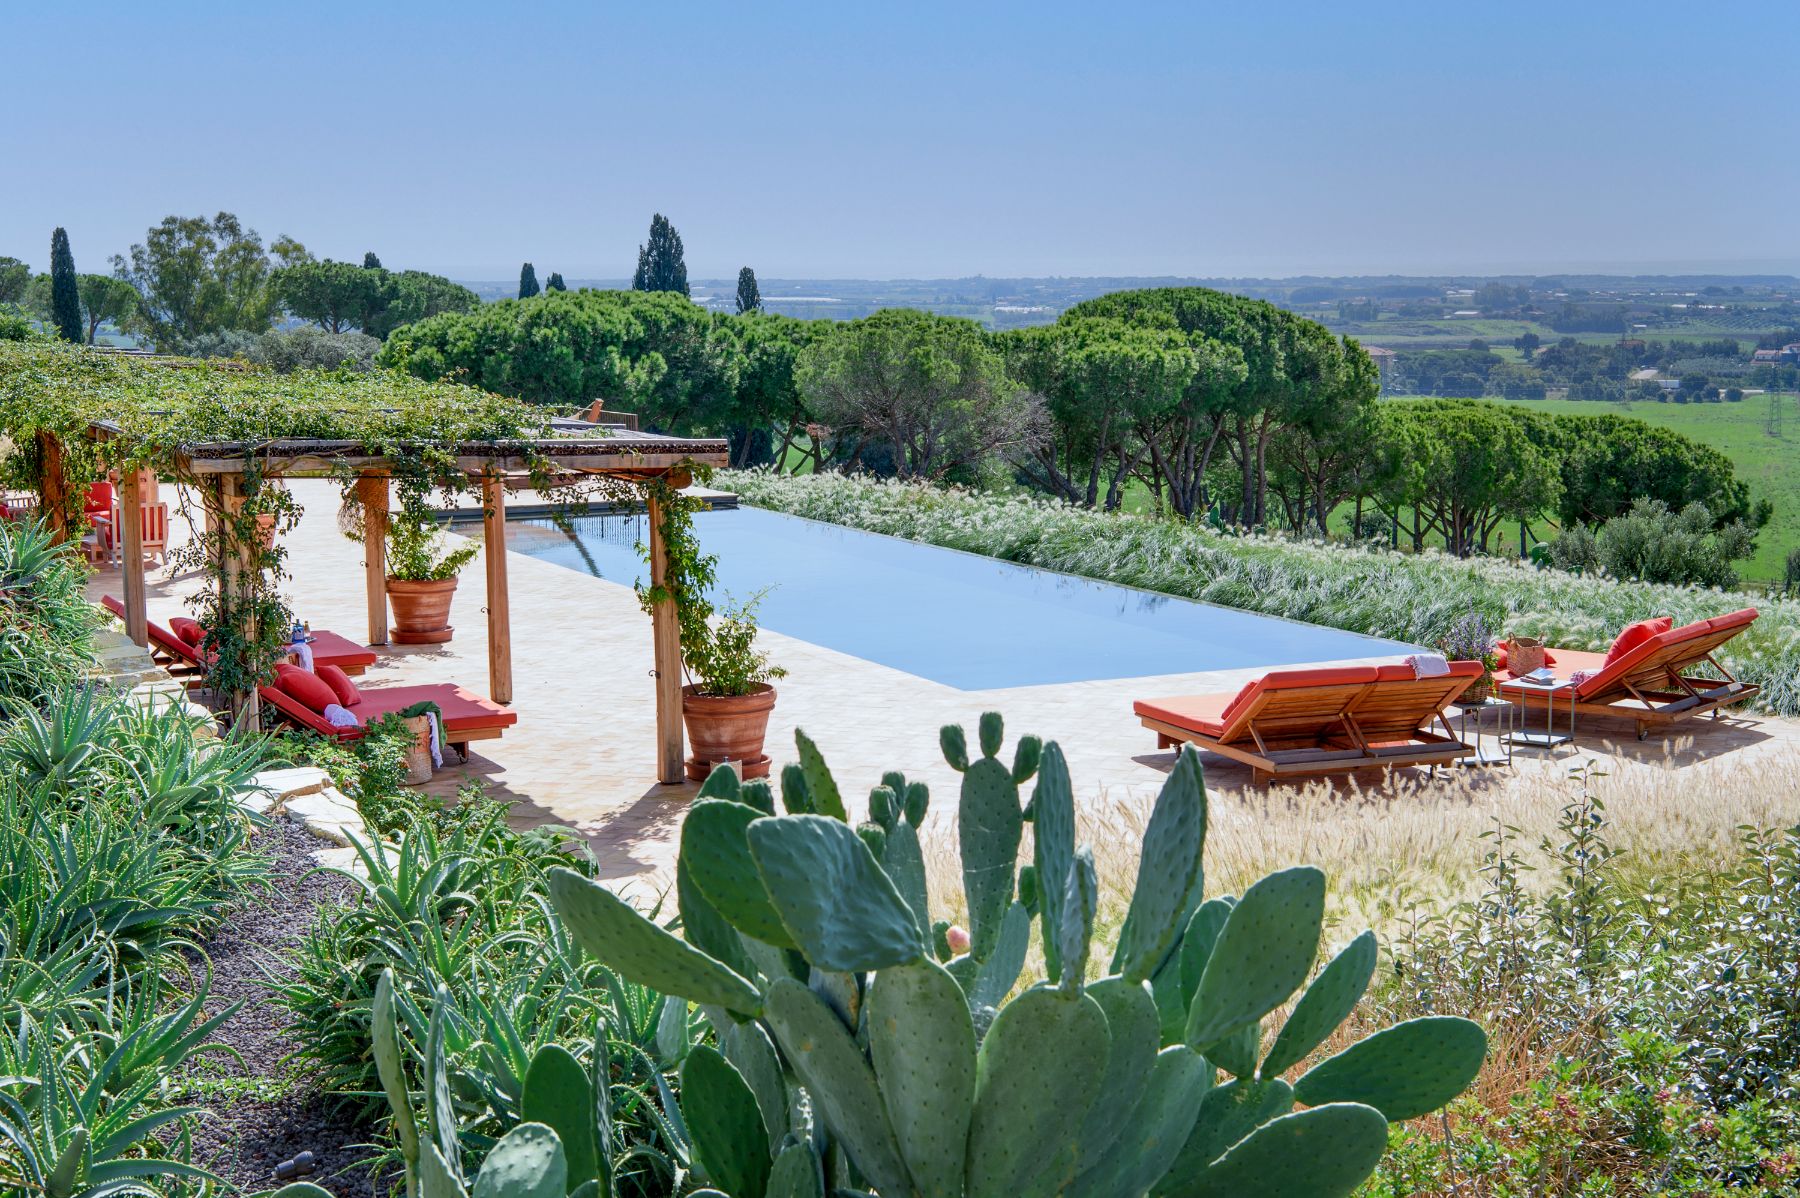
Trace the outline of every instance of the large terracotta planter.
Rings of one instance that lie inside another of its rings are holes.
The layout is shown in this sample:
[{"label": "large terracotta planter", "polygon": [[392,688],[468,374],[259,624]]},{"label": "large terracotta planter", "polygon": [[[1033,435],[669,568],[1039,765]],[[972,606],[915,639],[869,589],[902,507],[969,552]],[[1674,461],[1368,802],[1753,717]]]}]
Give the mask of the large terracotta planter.
[{"label": "large terracotta planter", "polygon": [[431,581],[410,581],[389,576],[386,581],[387,593],[393,619],[391,639],[399,644],[434,644],[448,642],[454,633],[449,621],[450,606],[457,584],[457,578]]},{"label": "large terracotta planter", "polygon": [[682,689],[683,715],[692,751],[685,768],[690,780],[703,781],[717,764],[727,761],[736,764],[744,778],[765,778],[770,773],[770,761],[763,748],[768,723],[776,698],[776,689],[766,684],[744,696],[724,696],[702,695],[692,684]]}]

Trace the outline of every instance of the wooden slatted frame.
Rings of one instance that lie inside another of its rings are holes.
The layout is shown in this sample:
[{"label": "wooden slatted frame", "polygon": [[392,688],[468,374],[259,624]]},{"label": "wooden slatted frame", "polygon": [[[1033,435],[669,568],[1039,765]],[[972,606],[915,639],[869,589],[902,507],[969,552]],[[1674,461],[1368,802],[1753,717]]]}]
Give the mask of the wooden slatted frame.
[{"label": "wooden slatted frame", "polygon": [[[1747,623],[1660,645],[1598,694],[1572,699],[1575,713],[1630,718],[1637,723],[1637,739],[1645,740],[1652,728],[1666,728],[1691,718],[1711,713],[1716,719],[1723,716],[1725,708],[1749,700],[1761,692],[1757,685],[1738,681],[1717,659],[1713,652],[1748,627]],[[1721,677],[1689,677],[1687,671],[1707,665]],[[1509,692],[1503,696],[1518,704],[1524,696]],[[1632,706],[1620,700],[1628,698],[1643,706]]]},{"label": "wooden slatted frame", "polygon": [[[1444,764],[1470,754],[1469,746],[1454,735],[1443,715],[1444,708],[1475,680],[1465,675],[1445,678],[1338,683],[1264,691],[1215,736],[1151,716],[1139,716],[1143,726],[1157,732],[1159,749],[1189,742],[1251,767],[1254,781],[1260,784],[1277,777],[1323,774],[1365,768]],[[1390,744],[1399,722],[1386,724],[1379,740],[1372,740],[1357,717],[1357,709],[1364,703],[1388,700],[1399,687],[1418,694],[1421,682],[1439,684],[1425,688],[1406,742]],[[1338,711],[1320,700],[1336,695]],[[1429,730],[1433,721],[1443,728],[1442,734]],[[1315,708],[1304,716],[1294,708]],[[1427,713],[1425,698],[1433,704]]]}]

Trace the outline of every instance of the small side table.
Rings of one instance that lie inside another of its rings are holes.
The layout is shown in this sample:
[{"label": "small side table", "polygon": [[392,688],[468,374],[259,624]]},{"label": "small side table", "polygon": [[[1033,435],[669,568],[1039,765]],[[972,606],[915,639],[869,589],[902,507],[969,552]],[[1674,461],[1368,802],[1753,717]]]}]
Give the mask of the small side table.
[{"label": "small side table", "polygon": [[[1512,737],[1516,730],[1517,706],[1507,700],[1490,696],[1479,701],[1470,703],[1458,702],[1453,705],[1460,715],[1459,734],[1472,750],[1470,755],[1457,759],[1456,764],[1463,767],[1477,767],[1493,765],[1513,766],[1513,746]],[[1491,716],[1496,726],[1494,732],[1495,748],[1483,749],[1484,725]],[[1474,725],[1473,740],[1469,737],[1471,719]]]},{"label": "small side table", "polygon": [[[1567,680],[1549,684],[1538,684],[1515,679],[1501,684],[1502,693],[1511,696],[1518,696],[1521,709],[1520,718],[1525,727],[1510,734],[1508,738],[1510,744],[1553,750],[1574,740],[1576,683]],[[1529,730],[1529,707],[1533,695],[1542,695],[1544,700],[1545,723],[1541,731]],[[1568,718],[1567,733],[1556,729],[1556,704],[1558,695],[1566,697],[1568,704]]]}]

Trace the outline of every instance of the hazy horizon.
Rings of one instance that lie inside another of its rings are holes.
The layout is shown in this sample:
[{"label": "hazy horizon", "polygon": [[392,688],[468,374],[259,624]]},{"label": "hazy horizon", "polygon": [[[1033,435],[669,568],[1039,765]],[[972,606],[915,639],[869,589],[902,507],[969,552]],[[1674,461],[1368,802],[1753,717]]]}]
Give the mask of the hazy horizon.
[{"label": "hazy horizon", "polygon": [[100,271],[165,215],[233,212],[266,239],[293,235],[316,253],[487,281],[515,277],[522,260],[572,278],[627,278],[653,211],[667,214],[682,233],[693,278],[730,278],[745,264],[766,278],[853,279],[1716,273],[1800,273],[1800,229],[1791,214],[1800,161],[1782,142],[1777,81],[1792,72],[1787,6],[1761,0],[1720,11],[1525,2],[1502,11],[1404,2],[1345,8],[1040,5],[863,7],[701,5],[629,12],[564,2],[516,10],[446,3],[251,9],[206,2],[109,13],[73,30],[64,13],[38,8],[8,14],[11,52],[0,95],[13,117],[0,141],[14,184],[0,192],[0,251],[45,268],[51,228],[68,228],[80,270]]}]

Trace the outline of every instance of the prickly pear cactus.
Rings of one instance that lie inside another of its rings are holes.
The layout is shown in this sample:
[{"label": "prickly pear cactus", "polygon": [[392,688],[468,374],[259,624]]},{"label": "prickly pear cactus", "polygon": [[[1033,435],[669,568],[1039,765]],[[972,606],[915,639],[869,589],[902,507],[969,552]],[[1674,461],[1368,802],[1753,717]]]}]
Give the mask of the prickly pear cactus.
[{"label": "prickly pear cactus", "polygon": [[[551,898],[574,940],[624,977],[699,1005],[713,1023],[719,1046],[692,1050],[683,1067],[681,1109],[703,1193],[736,1198],[817,1198],[843,1190],[896,1198],[1208,1198],[1215,1195],[1340,1198],[1357,1188],[1381,1159],[1390,1122],[1433,1112],[1461,1092],[1480,1069],[1487,1043],[1478,1025],[1450,1017],[1415,1020],[1378,1032],[1321,1061],[1312,1058],[1359,1002],[1375,967],[1375,938],[1365,932],[1314,975],[1322,931],[1324,877],[1307,866],[1275,873],[1238,897],[1201,895],[1207,799],[1199,756],[1184,751],[1151,811],[1126,923],[1109,958],[1091,945],[1100,879],[1077,839],[1075,792],[1060,747],[1024,737],[1004,765],[1002,719],[991,712],[979,721],[975,757],[960,726],[941,730],[943,757],[962,775],[957,827],[969,921],[968,940],[930,912],[920,831],[930,800],[923,784],[889,772],[870,793],[867,820],[855,827],[817,745],[800,733],[798,762],[781,772],[781,815],[772,792],[714,774],[687,819],[676,880],[685,941],[573,871],[552,871]],[[591,1101],[564,1060],[547,1057],[527,1074],[526,1134],[501,1141],[507,1159],[477,1173],[475,1193],[538,1198],[561,1177],[578,1196],[577,1173],[608,1168],[609,1135],[584,1131],[576,1110]],[[424,1198],[463,1193],[455,1148],[430,1100],[421,1133],[392,1055],[381,1074]],[[1034,937],[1045,959],[1047,980],[1018,987]],[[1034,827],[1030,863],[1020,863],[1025,823]],[[558,1076],[574,1097],[546,1093]]]}]

